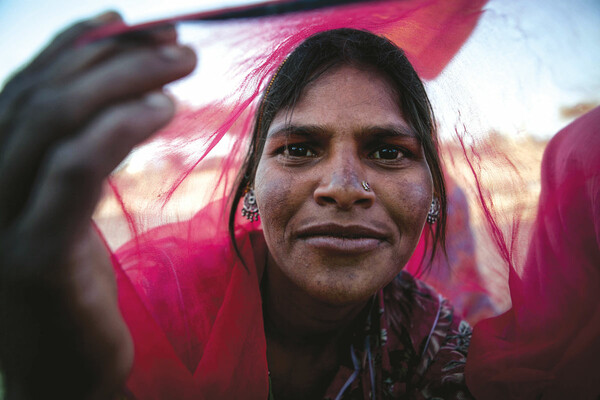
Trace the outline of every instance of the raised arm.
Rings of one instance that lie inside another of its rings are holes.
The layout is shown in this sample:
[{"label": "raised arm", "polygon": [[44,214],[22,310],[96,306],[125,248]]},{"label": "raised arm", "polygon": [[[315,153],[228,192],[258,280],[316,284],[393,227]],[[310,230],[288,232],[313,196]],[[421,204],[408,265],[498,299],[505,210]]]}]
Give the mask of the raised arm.
[{"label": "raised arm", "polygon": [[110,398],[123,384],[132,363],[133,349],[129,333],[118,311],[116,288],[109,255],[91,224],[91,216],[100,195],[102,182],[132,148],[168,122],[174,114],[174,104],[162,91],[162,86],[191,72],[197,62],[194,53],[188,48],[178,45],[174,27],[163,27],[139,34],[106,39],[82,46],[76,44],[81,36],[106,24],[122,23],[117,13],[107,13],[74,25],[56,37],[34,60],[7,83],[0,96],[0,368],[4,373],[6,399],[74,398],[99,399]]}]

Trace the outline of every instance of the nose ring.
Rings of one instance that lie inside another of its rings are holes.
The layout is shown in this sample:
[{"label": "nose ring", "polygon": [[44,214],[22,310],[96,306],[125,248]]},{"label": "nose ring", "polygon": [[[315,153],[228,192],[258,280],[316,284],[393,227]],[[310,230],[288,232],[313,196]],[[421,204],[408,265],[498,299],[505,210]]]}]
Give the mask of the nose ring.
[{"label": "nose ring", "polygon": [[364,190],[368,192],[372,191],[371,190],[371,188],[368,182],[366,181],[362,181],[361,184]]}]

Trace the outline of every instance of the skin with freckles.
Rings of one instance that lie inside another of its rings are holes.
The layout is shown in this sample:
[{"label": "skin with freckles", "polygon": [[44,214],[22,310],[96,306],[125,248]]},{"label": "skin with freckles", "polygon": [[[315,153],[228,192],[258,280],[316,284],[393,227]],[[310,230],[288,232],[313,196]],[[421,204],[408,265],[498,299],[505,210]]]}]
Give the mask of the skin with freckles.
[{"label": "skin with freckles", "polygon": [[[387,78],[377,71],[341,65],[325,73],[308,85],[292,110],[280,110],[270,126],[255,178],[255,193],[260,212],[265,239],[269,252],[262,289],[268,362],[274,396],[289,399],[321,398],[340,364],[347,356],[348,341],[369,299],[399,273],[413,252],[422,231],[433,193],[432,177],[421,144],[402,115],[398,97]],[[370,184],[370,192],[363,189],[362,180]]]},{"label": "skin with freckles", "polygon": [[[267,269],[271,288],[286,287],[287,297],[307,297],[323,305],[346,307],[363,303],[379,289],[389,283],[405,264],[414,250],[422,230],[432,197],[432,178],[420,144],[402,114],[396,94],[386,77],[375,71],[351,66],[341,66],[325,73],[307,87],[293,110],[281,110],[271,124],[255,178],[255,192],[260,211],[264,233],[270,254]],[[361,184],[363,180],[370,184],[372,191],[365,191]]]}]

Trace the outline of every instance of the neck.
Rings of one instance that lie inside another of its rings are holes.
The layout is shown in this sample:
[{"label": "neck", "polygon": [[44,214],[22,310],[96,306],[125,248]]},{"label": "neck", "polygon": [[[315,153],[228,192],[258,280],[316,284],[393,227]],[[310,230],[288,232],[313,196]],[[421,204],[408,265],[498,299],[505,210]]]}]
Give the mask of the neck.
[{"label": "neck", "polygon": [[333,379],[341,364],[351,365],[348,352],[351,333],[357,331],[356,323],[363,321],[362,312],[367,302],[349,305],[332,305],[311,297],[288,279],[269,256],[262,282],[263,312],[267,345],[267,358],[271,376],[272,387],[275,397],[290,399],[323,398],[327,388]]},{"label": "neck", "polygon": [[263,279],[263,309],[266,333],[272,339],[291,346],[310,347],[320,347],[332,345],[338,342],[347,332],[351,331],[355,321],[363,321],[358,316],[365,307],[368,301],[355,304],[335,305],[326,303],[312,297],[298,287],[285,276],[276,265],[270,256],[269,258]]}]

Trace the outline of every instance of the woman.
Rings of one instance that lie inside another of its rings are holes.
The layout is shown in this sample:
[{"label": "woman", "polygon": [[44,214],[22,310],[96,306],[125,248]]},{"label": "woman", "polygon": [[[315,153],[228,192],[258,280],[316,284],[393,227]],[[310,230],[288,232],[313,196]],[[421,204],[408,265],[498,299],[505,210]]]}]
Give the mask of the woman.
[{"label": "woman", "polygon": [[[189,371],[200,381],[198,392],[209,398],[267,397],[267,371],[275,398],[391,398],[406,395],[458,397],[467,394],[462,373],[471,328],[453,316],[451,306],[433,291],[406,274],[398,275],[416,247],[427,218],[433,223],[439,217],[439,204],[445,205],[444,188],[436,152],[431,110],[421,82],[401,51],[385,39],[360,31],[344,29],[320,33],[303,42],[286,60],[271,81],[259,107],[252,143],[239,179],[229,219],[231,239],[239,252],[206,260],[207,255],[229,250],[229,243],[222,238],[192,239],[172,226],[160,228],[117,254],[124,273],[119,282],[132,282],[143,303]],[[154,369],[144,365],[132,372],[128,385],[137,397],[151,396],[145,382],[162,379],[164,386],[153,386],[152,391],[188,385],[179,398],[194,390],[193,383],[167,383],[163,366]],[[151,324],[140,330],[140,322],[127,321],[141,333],[133,336],[140,359],[165,358],[153,345],[144,346]],[[240,198],[244,197],[242,213],[253,221],[260,214],[263,231],[233,232]],[[246,346],[222,352],[241,336],[254,343],[250,351]],[[181,303],[208,305],[192,315],[187,306],[177,315]],[[188,227],[194,232],[207,222],[201,212]],[[125,316],[142,314],[143,309],[124,304]],[[440,223],[435,239],[442,237],[443,229]],[[220,305],[211,313],[205,309],[216,303]],[[252,321],[240,320],[239,315],[255,317]],[[172,274],[170,264],[178,265],[176,274]]]},{"label": "woman", "polygon": [[[420,80],[400,50],[383,38],[355,30],[337,30],[314,36],[293,52],[269,85],[257,117],[254,139],[234,199],[233,211],[244,192],[246,207],[252,219],[259,209],[265,236],[252,239],[253,261],[241,256],[246,267],[259,278],[263,309],[266,359],[257,361],[258,367],[268,364],[275,398],[363,397],[381,398],[405,394],[454,397],[468,394],[462,375],[470,329],[452,315],[452,308],[429,288],[401,272],[417,244],[426,219],[434,225],[434,243],[443,243],[445,199],[444,185],[436,151],[431,109]],[[106,253],[88,222],[102,180],[135,144],[166,122],[173,113],[168,98],[159,93],[144,94],[191,71],[195,61],[189,50],[176,45],[174,30],[165,27],[134,37],[108,39],[80,48],[71,45],[85,31],[119,19],[115,14],[107,14],[68,30],[5,87],[3,110],[10,106],[19,112],[3,115],[3,181],[18,178],[16,190],[3,192],[3,318],[11,328],[2,339],[2,358],[9,397],[36,397],[39,392],[61,387],[65,397],[89,396],[103,398],[119,388],[133,359],[131,341],[116,306]],[[194,351],[169,328],[164,331],[189,369],[211,353],[200,337]],[[119,257],[127,274],[132,263],[141,266],[157,253],[171,250],[163,243],[149,241],[131,255],[125,249]],[[125,303],[127,289],[121,289],[121,306],[136,340],[136,327]],[[137,353],[132,379],[136,398],[136,371],[144,349],[135,340]],[[165,289],[158,287],[156,296],[146,296],[151,314]],[[141,63],[152,66],[132,82],[131,70]],[[255,392],[245,392],[250,398],[267,389],[265,372]],[[59,359],[61,374],[48,373]],[[214,310],[199,310],[194,321]],[[195,264],[182,263],[182,268],[202,269]],[[211,394],[209,384],[205,391],[180,395]],[[242,272],[242,264],[234,266],[233,276]],[[13,187],[15,180],[3,183],[3,188]],[[27,384],[31,379],[41,383],[33,388]],[[238,250],[243,237],[233,240]]]},{"label": "woman", "polygon": [[[363,359],[364,353],[373,365],[365,364],[377,370],[370,378],[372,384],[377,380],[390,380],[387,386],[371,387],[363,375],[362,391],[380,398],[387,392],[398,396],[404,391],[396,386],[406,385],[409,393],[417,386],[438,385],[444,380],[421,376],[436,370],[429,363],[444,357],[428,345],[432,332],[442,329],[440,345],[452,347],[447,338],[458,333],[459,322],[452,319],[452,311],[432,293],[405,275],[387,287],[412,255],[429,212],[430,221],[437,218],[439,198],[445,207],[445,193],[435,146],[435,136],[429,103],[419,79],[400,50],[386,40],[361,31],[337,30],[315,35],[304,42],[288,58],[272,81],[259,113],[253,141],[237,192],[239,197],[246,187],[252,188],[260,212],[268,256],[262,280],[268,363],[275,393],[283,393],[283,398],[320,398],[342,363],[352,368],[351,358]],[[378,305],[390,308],[380,323],[373,314],[367,324],[374,332],[363,346],[344,337],[346,328],[360,321],[377,291],[386,286]],[[302,394],[303,380],[316,383],[313,391]],[[438,325],[424,322],[440,313],[445,321]],[[406,363],[381,366],[400,354]],[[390,350],[384,345],[386,331],[393,344]],[[429,325],[422,333],[411,323]],[[460,366],[465,354],[450,359]],[[342,389],[337,387],[326,394],[333,397]],[[439,224],[436,239],[443,235],[443,226]],[[415,335],[402,344],[401,335]],[[406,377],[398,370],[408,368]],[[456,367],[448,375],[461,371]],[[353,350],[348,354],[348,341]]]},{"label": "woman", "polygon": [[276,398],[325,398],[469,397],[462,373],[471,330],[455,316],[447,302],[401,270],[416,246],[426,220],[433,222],[434,242],[443,243],[445,190],[437,156],[431,111],[421,83],[400,51],[384,39],[361,31],[335,30],[311,38],[292,53],[270,83],[258,112],[253,141],[235,193],[232,214],[243,197],[245,215],[254,220],[259,212],[264,231],[230,225],[235,251],[230,247],[228,235],[201,237],[208,213],[201,212],[188,223],[163,226],[123,247],[113,258],[119,293],[117,306],[109,255],[89,223],[102,180],[134,144],[149,135],[172,116],[172,106],[164,94],[146,94],[191,71],[195,62],[192,52],[175,44],[175,31],[166,27],[140,35],[109,39],[83,47],[71,46],[83,32],[120,19],[111,13],[67,31],[7,85],[2,95],[1,214],[2,318],[4,324],[0,352],[9,398],[37,398],[58,395],[62,398],[105,398],[122,391],[127,374],[126,394],[138,398],[265,398],[270,393]]}]

